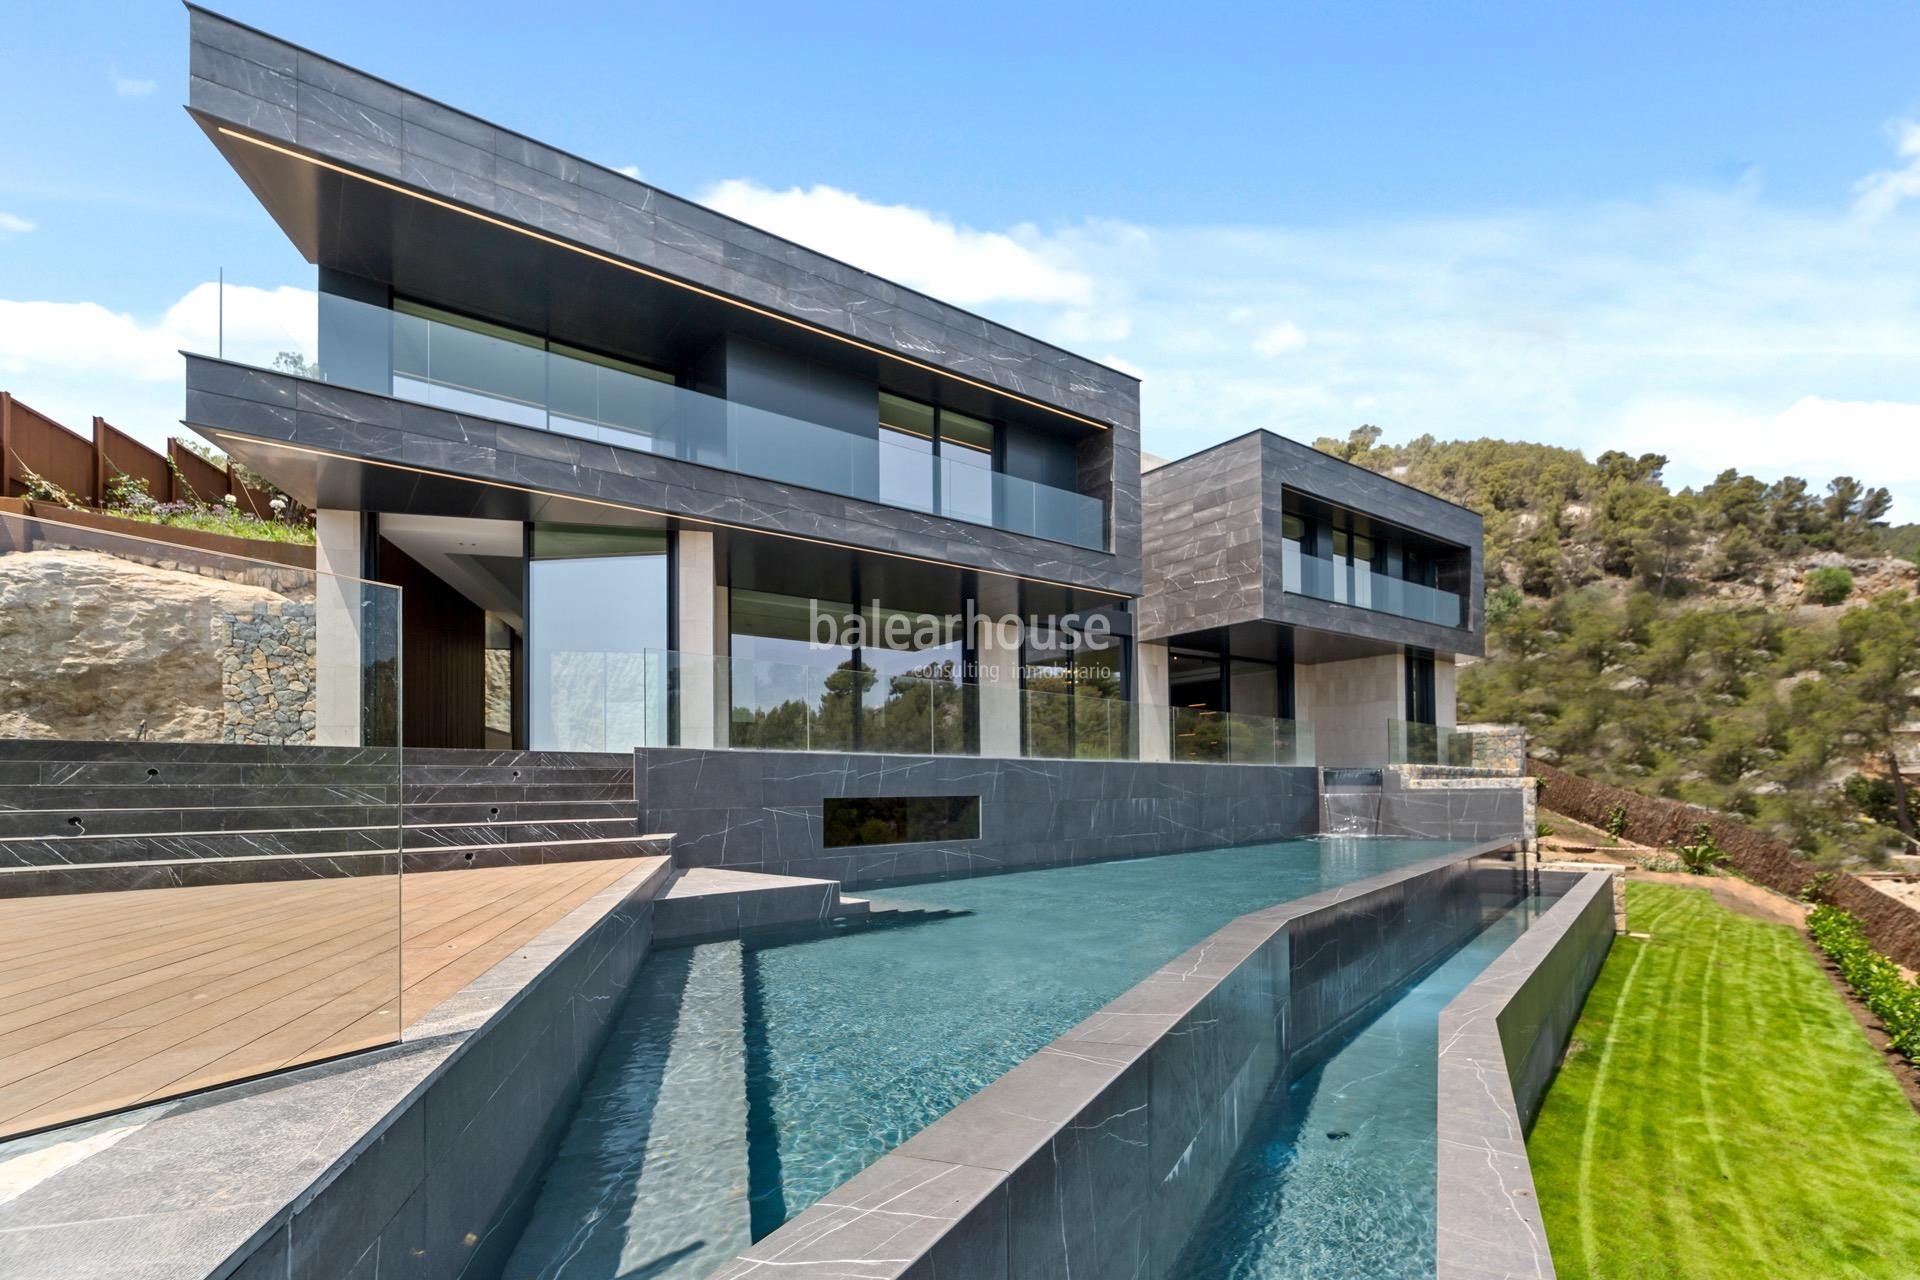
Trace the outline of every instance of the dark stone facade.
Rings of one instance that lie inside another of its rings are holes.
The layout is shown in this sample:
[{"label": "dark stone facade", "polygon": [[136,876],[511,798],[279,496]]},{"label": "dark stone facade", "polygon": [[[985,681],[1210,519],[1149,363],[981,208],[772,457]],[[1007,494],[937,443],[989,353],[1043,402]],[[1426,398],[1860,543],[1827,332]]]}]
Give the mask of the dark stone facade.
[{"label": "dark stone facade", "polygon": [[[1148,472],[1143,479],[1144,564],[1145,594],[1139,605],[1139,636],[1152,641],[1239,623],[1268,622],[1339,634],[1392,645],[1414,645],[1445,653],[1484,653],[1482,521],[1474,512],[1268,432],[1256,431]],[[1455,628],[1286,592],[1282,578],[1282,502],[1290,489],[1469,549],[1468,626]]]},{"label": "dark stone facade", "polygon": [[[621,505],[743,529],[761,529],[1122,594],[1139,590],[1138,561],[882,504],[867,502],[709,467],[204,357],[187,356],[185,423],[244,457],[250,440],[276,441],[356,459],[560,496]],[[433,514],[500,516],[501,493],[467,485],[462,506]],[[303,502],[324,497],[304,491],[297,474],[276,466],[275,471]]]},{"label": "dark stone facade", "polygon": [[[1059,546],[894,510],[862,546],[920,555],[925,542],[959,542],[955,563],[992,569],[1010,561],[1059,559],[1068,567],[1052,573],[1024,564],[1009,571],[1126,594],[1137,592],[1140,545],[1138,380],[649,186],[190,5],[191,29],[189,108],[223,148],[248,146],[219,136],[221,126],[718,294],[909,361],[1108,425],[1079,451],[1080,489],[1109,503],[1111,554]],[[768,528],[784,528],[782,509],[795,509],[798,524],[846,522],[840,530],[812,535],[853,540],[867,505],[740,477],[723,477],[734,521],[751,527],[764,506]],[[241,420],[208,425],[285,440],[270,414],[251,408]],[[551,437],[550,463],[563,468],[590,463],[584,451],[612,452]],[[358,420],[385,433],[402,410],[396,405]],[[701,483],[684,466],[666,474],[716,499],[714,482]],[[1026,547],[1025,557],[999,546],[1003,537]],[[230,396],[231,387],[200,387]]]},{"label": "dark stone facade", "polygon": [[[1319,830],[1316,770],[1271,766],[653,748],[636,750],[634,776],[643,830],[672,833],[676,863],[832,879],[848,885],[976,874],[1295,838]],[[822,802],[829,797],[980,795],[981,838],[969,841],[826,848],[822,836]]]}]

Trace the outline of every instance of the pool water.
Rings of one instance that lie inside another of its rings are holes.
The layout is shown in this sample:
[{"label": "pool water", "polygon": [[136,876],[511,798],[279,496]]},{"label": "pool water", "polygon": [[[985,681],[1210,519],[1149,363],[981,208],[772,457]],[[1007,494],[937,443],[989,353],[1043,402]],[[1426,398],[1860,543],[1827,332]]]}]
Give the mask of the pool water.
[{"label": "pool water", "polygon": [[650,958],[604,1049],[508,1269],[509,1276],[694,1278],[706,1275],[1192,945],[1238,916],[1460,849],[1460,842],[1356,837],[1319,838],[920,884],[870,894],[876,912],[901,909],[890,924],[662,951]]},{"label": "pool water", "polygon": [[1437,1170],[1438,1015],[1551,904],[1533,897],[1511,907],[1349,1037],[1326,1059],[1269,1102],[1251,1129],[1237,1164],[1175,1274],[1189,1280],[1428,1280],[1435,1274],[1435,1213]]}]

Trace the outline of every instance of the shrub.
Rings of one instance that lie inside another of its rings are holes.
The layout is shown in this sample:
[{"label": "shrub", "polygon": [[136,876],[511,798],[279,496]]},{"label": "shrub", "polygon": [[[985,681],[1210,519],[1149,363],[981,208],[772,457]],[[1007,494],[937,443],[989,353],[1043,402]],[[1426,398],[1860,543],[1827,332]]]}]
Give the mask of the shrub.
[{"label": "shrub", "polygon": [[1676,847],[1675,851],[1688,871],[1695,874],[1711,875],[1718,866],[1727,861],[1727,855],[1717,845],[1713,838],[1708,823],[1695,823],[1689,842]]},{"label": "shrub", "polygon": [[1833,960],[1842,975],[1883,1026],[1896,1049],[1912,1060],[1920,1063],[1920,984],[1906,981],[1897,965],[1871,948],[1859,919],[1832,905],[1820,905],[1808,913],[1808,929],[1818,947]]},{"label": "shrub", "polygon": [[1628,815],[1624,804],[1616,803],[1609,807],[1605,819],[1605,829],[1609,837],[1616,841],[1623,839],[1628,819]]},{"label": "shrub", "polygon": [[1556,828],[1551,824],[1543,821],[1536,824],[1536,838],[1544,838],[1554,835]]},{"label": "shrub", "polygon": [[1853,590],[1853,576],[1845,567],[1832,566],[1813,569],[1805,575],[1804,590],[1807,599],[1822,605],[1836,605],[1846,600]]},{"label": "shrub", "polygon": [[1838,879],[1838,872],[1831,870],[1821,870],[1813,874],[1799,895],[1803,901],[1813,904],[1826,902],[1833,884]]}]

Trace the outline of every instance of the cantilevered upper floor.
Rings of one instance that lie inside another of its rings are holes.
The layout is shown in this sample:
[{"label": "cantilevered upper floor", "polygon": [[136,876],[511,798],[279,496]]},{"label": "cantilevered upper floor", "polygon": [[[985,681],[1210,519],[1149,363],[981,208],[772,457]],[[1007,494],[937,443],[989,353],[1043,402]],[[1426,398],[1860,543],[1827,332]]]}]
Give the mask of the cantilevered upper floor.
[{"label": "cantilevered upper floor", "polygon": [[1143,477],[1146,588],[1139,605],[1138,635],[1144,640],[1167,640],[1203,631],[1277,625],[1292,628],[1315,662],[1406,646],[1446,654],[1480,655],[1484,650],[1482,607],[1482,519],[1463,507],[1266,431],[1255,431],[1151,470]]},{"label": "cantilevered upper floor", "polygon": [[275,376],[189,357],[187,421],[271,476],[292,448],[347,466],[448,474],[731,526],[775,531],[1130,596],[1140,588],[1138,384],[1120,373],[191,5],[190,112],[319,275],[318,353],[313,366]]}]

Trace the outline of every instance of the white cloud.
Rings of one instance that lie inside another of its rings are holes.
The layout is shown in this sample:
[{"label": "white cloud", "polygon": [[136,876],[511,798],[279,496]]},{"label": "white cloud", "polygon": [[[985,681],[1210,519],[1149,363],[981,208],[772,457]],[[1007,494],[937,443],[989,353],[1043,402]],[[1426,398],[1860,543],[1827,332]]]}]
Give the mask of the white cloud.
[{"label": "white cloud", "polygon": [[1920,121],[1904,119],[1890,125],[1897,156],[1906,163],[1897,167],[1875,172],[1860,180],[1855,186],[1855,214],[1870,220],[1885,216],[1903,201],[1920,195]]},{"label": "white cloud", "polygon": [[[1920,490],[1920,404],[1888,401],[1846,401],[1808,395],[1774,412],[1749,413],[1716,401],[1652,400],[1632,404],[1622,413],[1613,445],[1629,452],[1655,452],[1669,457],[1678,479],[1696,482],[1734,464],[1750,471],[1766,470],[1771,477],[1790,472],[1810,480],[1816,489],[1835,476],[1849,474],[1870,484]],[[1743,458],[1791,460],[1791,466],[1751,466],[1728,460]]]},{"label": "white cloud", "polygon": [[945,216],[910,206],[881,204],[826,185],[775,191],[744,180],[727,180],[707,190],[702,201],[740,219],[871,272],[961,306],[1009,302],[1085,306],[1093,300],[1093,281],[1066,261],[1061,246],[1027,226],[1000,233],[961,227]]},{"label": "white cloud", "polygon": [[115,95],[122,97],[143,97],[151,94],[157,89],[157,81],[150,79],[124,76],[116,70],[110,72],[110,79]]},{"label": "white cloud", "polygon": [[638,165],[629,164],[616,167],[614,171],[637,181],[642,179],[642,171]]},{"label": "white cloud", "polygon": [[1273,358],[1298,350],[1306,344],[1306,334],[1296,325],[1291,322],[1286,322],[1262,330],[1255,338],[1252,345],[1255,352],[1264,357]]},{"label": "white cloud", "polygon": [[212,355],[223,348],[227,358],[266,366],[281,351],[295,351],[312,360],[316,351],[316,303],[312,291],[289,286],[270,290],[227,285],[222,318],[218,286],[210,281],[196,286],[157,316],[143,317],[93,303],[0,299],[0,384],[28,403],[69,426],[84,426],[96,413],[151,443],[180,432],[182,349]]},{"label": "white cloud", "polygon": [[36,224],[26,218],[4,211],[0,211],[0,237],[9,235],[30,233],[36,229]]}]

